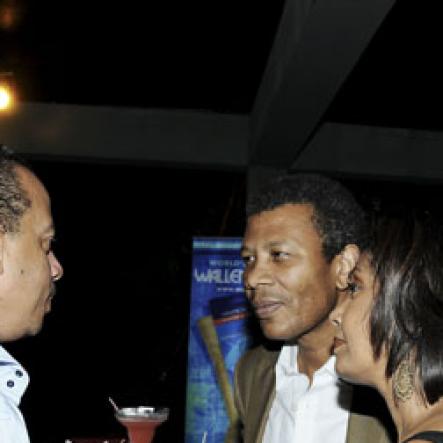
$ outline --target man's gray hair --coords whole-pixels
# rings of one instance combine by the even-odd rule
[[[0,145],[0,227],[4,232],[17,233],[20,229],[20,222],[22,217],[26,211],[31,205],[31,200],[22,186],[18,177],[16,167],[21,165],[26,167],[23,161],[15,154],[13,150],[4,145]]]

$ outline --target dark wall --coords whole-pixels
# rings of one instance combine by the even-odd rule
[[[107,399],[109,395],[120,405],[143,404],[167,405],[172,409],[170,419],[158,432],[158,442],[182,441],[184,430],[184,410],[186,379],[188,320],[192,235],[241,235],[244,201],[244,174],[230,172],[185,170],[124,165],[89,165],[77,163],[33,162],[34,169],[46,184],[53,200],[53,212],[57,231],[54,249],[65,269],[51,312],[46,319],[43,330],[39,335],[6,346],[31,374],[31,384],[21,404],[33,443],[57,443],[74,436],[124,435],[123,428],[116,423]]]

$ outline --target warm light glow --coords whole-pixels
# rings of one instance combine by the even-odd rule
[[[10,30],[15,27],[14,26],[17,20],[16,19],[16,15],[14,9],[8,6],[5,6],[0,9],[0,27],[5,30]]]
[[[10,89],[3,85],[0,85],[0,111],[4,111],[9,109],[12,105],[12,94],[10,90]]]
[[[11,32],[17,29],[24,16],[26,6],[24,1],[20,0],[0,0],[0,30],[5,31]]]

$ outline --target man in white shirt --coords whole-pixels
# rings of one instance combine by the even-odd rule
[[[248,219],[241,253],[245,263],[244,281],[246,293],[266,339],[284,342],[281,351],[271,352],[260,346],[246,354],[239,363],[236,370],[234,390],[242,438],[231,430],[228,441],[242,440],[246,443],[338,443],[389,442],[386,432],[376,420],[350,408],[358,396],[353,396],[351,387],[338,379],[335,373],[332,352],[334,341],[334,329],[327,317],[346,287],[348,276],[356,266],[360,249],[366,243],[366,226],[364,214],[349,192],[337,182],[318,175],[294,174],[277,178],[249,201],[247,208]]]
[[[28,443],[29,441],[24,420],[18,408],[21,398],[25,391],[29,382],[29,376],[21,366],[4,348],[0,347],[0,442]]]
[[[63,276],[63,270],[51,248],[55,233],[52,218],[48,193],[38,178],[25,166],[20,162],[8,148],[1,146],[0,151],[0,343],[17,340],[25,336],[38,334],[42,326],[44,315],[51,310],[51,301],[55,294],[55,282]],[[28,443],[29,439],[23,418],[18,408],[20,400],[29,381],[28,373],[0,346],[0,443]]]

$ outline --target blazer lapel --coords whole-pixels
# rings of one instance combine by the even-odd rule
[[[389,441],[384,430],[376,419],[372,417],[358,414],[351,413],[349,418],[348,431],[346,443],[376,443],[387,442]]]
[[[255,374],[255,380],[253,384],[255,391],[251,393],[250,402],[249,401],[250,407],[248,412],[250,414],[249,427],[247,434],[252,438],[244,443],[260,443],[262,440],[270,409],[275,396],[275,365],[276,359],[273,358],[272,361],[268,361],[267,364],[258,369]]]
[[[380,395],[372,388],[355,385],[353,391],[353,397],[352,401],[351,412],[348,423],[348,429],[346,443],[388,443],[392,441],[396,441],[396,436],[395,429],[384,401]]]
[[[351,413],[349,418],[347,436],[346,443],[360,443],[371,442],[375,441],[372,435],[368,435],[368,421],[369,417],[359,414]]]

